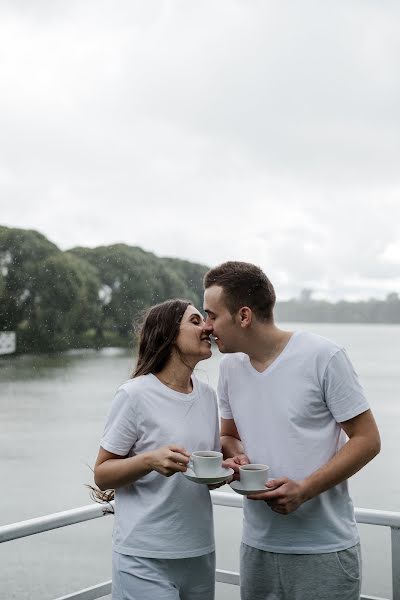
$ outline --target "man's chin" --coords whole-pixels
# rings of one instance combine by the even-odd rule
[[[229,353],[230,351],[220,340],[216,340],[216,344],[220,353]]]

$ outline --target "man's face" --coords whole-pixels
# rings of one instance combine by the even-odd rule
[[[212,334],[215,338],[217,346],[221,353],[226,353],[239,352],[238,343],[240,339],[241,328],[238,324],[236,316],[231,314],[225,304],[223,290],[220,286],[211,286],[204,291],[204,310],[207,315],[206,320],[206,324],[212,326]]]

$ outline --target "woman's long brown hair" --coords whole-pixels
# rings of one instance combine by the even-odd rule
[[[171,356],[173,351],[175,342],[178,335],[182,318],[188,306],[192,304],[190,301],[178,299],[172,299],[153,306],[145,313],[144,319],[140,329],[139,338],[138,357],[136,365],[131,378],[134,378],[151,373],[155,374],[160,372],[164,368]],[[108,503],[114,499],[114,490],[102,490],[93,486],[89,486],[91,497],[95,502]]]
[[[139,337],[138,360],[132,378],[151,373],[155,374],[161,371],[165,366],[171,356],[175,341],[178,336],[182,318],[186,310],[192,303],[188,301],[179,299],[172,299],[156,305],[150,308],[146,314],[140,332]]]

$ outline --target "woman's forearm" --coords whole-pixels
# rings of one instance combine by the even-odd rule
[[[149,473],[153,470],[150,461],[150,453],[146,452],[135,456],[124,458],[113,458],[105,461],[100,464],[95,466],[94,473],[94,479],[96,484],[101,490],[112,489],[116,489],[131,484]]]

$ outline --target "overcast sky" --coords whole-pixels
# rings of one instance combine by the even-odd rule
[[[2,0],[0,7],[0,225],[38,229],[64,250],[76,245],[93,246],[121,242],[139,246],[163,256],[175,256],[211,265],[230,259],[252,261],[262,266],[275,284],[280,298],[295,296],[304,287],[316,289],[316,297],[353,299],[384,296],[400,287],[400,4],[393,1],[296,2],[255,0],[102,1],[98,0]]]

